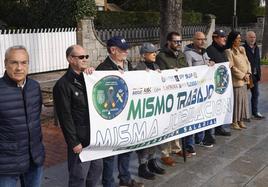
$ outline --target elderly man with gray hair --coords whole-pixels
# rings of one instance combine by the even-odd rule
[[[0,80],[0,128],[0,187],[15,187],[19,178],[20,178],[21,186],[26,186],[37,187],[41,185],[42,174],[45,155],[44,148],[42,141],[42,137],[40,119],[42,100],[40,86],[37,82],[27,77],[29,66],[29,54],[24,46],[13,46],[6,50],[4,63],[6,70],[3,77]]]
[[[258,110],[258,105],[259,89],[259,85],[258,83],[261,79],[260,57],[260,52],[259,48],[256,43],[256,34],[252,31],[248,31],[246,35],[246,41],[244,45],[247,57],[250,63],[252,72],[252,80],[254,85],[255,86],[250,89],[251,91],[251,107],[252,111],[253,119],[261,120],[261,119],[265,118]]]

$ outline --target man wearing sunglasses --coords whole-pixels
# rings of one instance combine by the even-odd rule
[[[189,66],[188,65],[185,60],[184,55],[181,50],[182,45],[182,41],[181,36],[179,33],[175,32],[169,32],[166,39],[167,41],[165,45],[160,51],[156,57],[156,63],[160,68],[161,70],[172,69],[176,69],[181,68]],[[170,142],[160,145],[162,153],[162,155],[161,159],[165,165],[170,166],[174,166],[176,162],[172,156],[170,155],[175,152],[177,156],[183,156],[180,145],[179,140],[175,140]],[[186,157],[190,157],[191,155],[187,153]]]
[[[58,117],[67,145],[68,153],[67,152],[68,159],[69,181],[69,187],[93,187],[97,185],[101,175],[102,169],[102,160],[95,160],[87,162],[81,162],[79,155],[83,148],[89,145],[90,141],[90,128],[89,113],[86,89],[83,73],[81,72],[92,72],[94,68],[88,68],[88,62],[87,60],[89,57],[83,47],[79,45],[72,45],[66,49],[66,57],[69,64],[69,67],[67,71],[57,82],[53,90],[53,94],[55,106]]]
[[[133,70],[131,63],[127,61],[129,45],[123,37],[119,36],[114,36],[107,41],[107,50],[109,55],[95,70],[117,70],[122,72],[129,71]],[[140,187],[144,187],[143,183],[139,183],[132,179],[130,174],[129,167],[131,152],[127,152],[129,153],[124,153],[117,156],[118,158],[119,186]],[[115,181],[113,175],[115,164],[115,156],[111,156],[109,157],[103,158],[103,168],[102,183],[104,187],[115,187]]]
[[[175,32],[170,32],[167,36],[167,42],[165,46],[161,49],[156,58],[156,62],[159,66],[161,70],[179,68],[186,67],[188,66],[186,62],[185,61],[184,56],[181,50],[182,45],[182,41],[181,36],[179,33]]]

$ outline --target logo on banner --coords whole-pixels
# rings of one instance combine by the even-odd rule
[[[214,76],[215,86],[215,92],[219,94],[223,94],[226,90],[229,84],[229,77],[230,77],[227,69],[224,65],[220,65],[222,66],[219,66],[215,72]]]
[[[128,88],[124,80],[118,76],[110,75],[112,76],[107,76],[103,78],[96,83],[93,88],[93,103],[96,110],[101,117],[105,119],[110,120],[114,118],[120,114],[125,107],[126,104],[128,99]]]

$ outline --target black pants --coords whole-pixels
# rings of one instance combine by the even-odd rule
[[[254,81],[254,78],[253,80],[254,86],[255,87],[251,88],[251,104],[252,114],[255,115],[258,113],[258,102],[259,92],[259,88],[258,81]]]
[[[85,162],[81,162],[79,155],[74,153],[73,150],[68,148],[68,160],[69,180],[69,187],[95,187],[98,183],[99,182],[102,171],[103,164],[102,159]]]

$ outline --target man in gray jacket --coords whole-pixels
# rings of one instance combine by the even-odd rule
[[[193,43],[186,46],[185,47],[184,51],[186,62],[187,62],[189,66],[194,66],[207,65],[211,66],[214,65],[214,62],[210,60],[206,52],[205,46],[206,38],[203,32],[196,32],[194,35],[193,39]],[[209,140],[204,140],[204,131],[195,134],[195,143],[205,147],[213,147],[214,142],[215,144],[215,140],[211,135],[211,139],[208,141]],[[197,155],[194,149],[194,139],[193,135],[191,135],[186,137],[186,150],[193,155]]]

